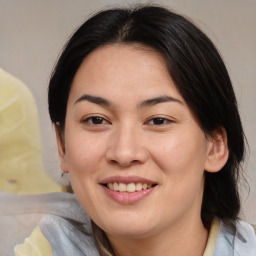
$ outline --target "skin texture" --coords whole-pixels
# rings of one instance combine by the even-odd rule
[[[202,255],[207,241],[208,231],[204,228],[200,217],[205,171],[215,172],[220,170],[227,161],[228,153],[225,131],[221,129],[209,137],[201,129],[169,75],[162,57],[152,50],[145,47],[118,44],[101,47],[92,52],[83,62],[77,72],[73,81],[68,101],[64,136],[62,140],[58,126],[56,128],[62,171],[70,173],[71,182],[75,193],[82,204],[95,223],[105,231],[117,255],[131,255],[135,250],[137,255],[196,255]],[[104,179],[115,176],[128,178],[132,176],[149,180],[156,185],[149,195],[136,203],[128,204],[119,203],[108,196],[101,184]]]

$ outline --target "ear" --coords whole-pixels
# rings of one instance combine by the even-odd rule
[[[207,158],[205,165],[205,171],[212,172],[217,172],[221,170],[227,162],[229,155],[228,145],[227,140],[227,134],[225,129],[221,127],[214,131],[212,135],[209,139],[208,149]]]
[[[68,173],[68,171],[66,159],[66,154],[65,145],[64,136],[61,130],[59,123],[56,123],[55,126],[56,137],[57,141],[58,151],[60,162],[60,166],[63,172]]]

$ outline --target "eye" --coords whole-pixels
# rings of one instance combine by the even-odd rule
[[[107,120],[100,116],[91,116],[87,118],[82,121],[82,123],[85,123],[91,125],[100,125],[109,124],[109,122]]]
[[[173,122],[172,120],[162,117],[154,117],[147,121],[148,124],[153,125],[157,125],[157,126],[169,124]]]

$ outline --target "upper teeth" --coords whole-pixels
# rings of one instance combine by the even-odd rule
[[[130,192],[140,191],[144,189],[151,188],[152,186],[152,184],[148,184],[144,183],[145,184],[139,183],[131,183],[127,184],[114,182],[115,183],[108,183],[107,186],[110,189],[115,191],[124,192]]]

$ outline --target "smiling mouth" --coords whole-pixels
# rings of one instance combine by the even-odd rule
[[[127,183],[129,184],[114,182],[112,183],[102,184],[106,187],[113,191],[127,193],[131,193],[140,191],[149,189],[156,186],[157,184],[138,183]]]

